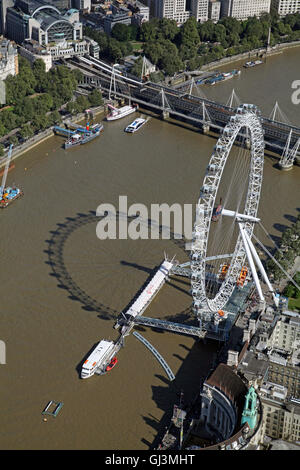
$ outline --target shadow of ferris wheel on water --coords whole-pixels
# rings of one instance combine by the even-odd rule
[[[50,275],[56,278],[58,282],[57,287],[64,289],[68,292],[70,299],[81,303],[83,310],[90,312],[97,312],[102,320],[109,320],[116,319],[121,312],[116,310],[100,301],[95,299],[85,292],[73,279],[66,266],[64,259],[64,249],[70,235],[78,229],[88,224],[97,224],[106,214],[102,217],[97,215],[95,211],[91,211],[88,213],[79,213],[74,217],[67,217],[63,223],[57,223],[57,228],[50,232],[51,238],[46,241],[48,248],[44,251],[48,256],[48,260],[44,262],[51,267]],[[180,249],[185,250],[185,239],[181,239],[175,238],[175,234],[166,227],[162,225],[156,224],[156,228],[161,236],[167,230],[169,231],[170,239]],[[116,214],[119,219],[126,219],[128,223],[137,220],[139,224],[146,224],[149,228],[153,227],[153,222],[151,219],[143,220],[139,217],[129,216],[116,211]],[[121,264],[135,268],[149,273],[149,277],[146,282],[147,284],[157,268],[156,266],[154,269],[124,261],[120,261]],[[182,318],[190,313],[190,307],[188,309],[168,317],[170,319]],[[168,284],[178,289],[178,287],[169,281]]]

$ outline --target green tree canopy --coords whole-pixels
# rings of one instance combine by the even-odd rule
[[[120,23],[116,23],[112,29],[111,34],[112,37],[121,42],[124,42],[129,41],[131,34],[131,32],[127,25]]]

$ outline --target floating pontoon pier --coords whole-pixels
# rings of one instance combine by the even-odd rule
[[[56,417],[60,411],[63,406],[63,402],[58,402],[51,400],[42,412],[43,415],[50,415],[54,417]],[[53,408],[54,405],[54,410]],[[51,410],[52,407],[52,412]]]

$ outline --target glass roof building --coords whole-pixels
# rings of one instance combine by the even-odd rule
[[[6,23],[7,31],[7,37],[14,40],[20,44],[26,39],[32,39],[36,41],[41,45],[46,45],[55,44],[61,41],[76,41],[82,39],[82,24],[79,20],[79,14],[78,10],[72,9],[62,13],[57,7],[41,0],[16,0],[15,6],[7,9]]]

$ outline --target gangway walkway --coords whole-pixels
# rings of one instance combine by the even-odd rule
[[[69,137],[74,134],[75,134],[75,131],[66,128],[58,127],[60,126],[55,126],[54,125],[53,130],[55,134],[64,136]]]
[[[138,339],[153,353],[156,358],[160,363],[165,370],[168,376],[170,381],[174,381],[175,377],[172,371],[166,362],[163,358],[158,352],[143,336],[136,332],[132,334]]]
[[[137,316],[134,320],[134,324],[139,324],[145,326],[167,330],[177,333],[185,334],[200,337],[198,338],[203,338],[206,332],[195,326],[182,324],[153,318]]]

